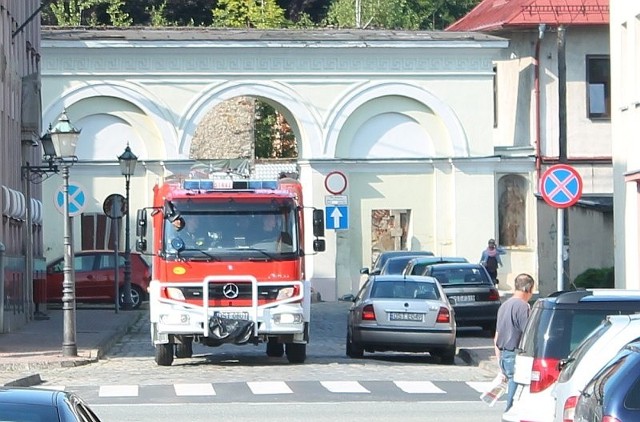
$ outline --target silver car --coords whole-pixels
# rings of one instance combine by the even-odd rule
[[[443,364],[453,364],[456,353],[456,327],[454,311],[438,281],[434,277],[391,275],[377,275],[369,278],[362,287],[355,298],[349,312],[347,332],[346,351],[347,355],[353,358],[361,358],[365,352],[386,351],[413,352],[427,352],[440,358]]]

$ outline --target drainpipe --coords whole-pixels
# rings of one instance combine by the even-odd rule
[[[536,186],[539,186],[539,181],[541,173],[541,163],[542,159],[541,154],[541,123],[540,78],[540,52],[541,44],[546,28],[546,24],[539,24],[538,29],[538,36],[535,47],[534,70],[534,84],[535,106],[535,163],[537,182]]]
[[[0,242],[0,333],[4,333],[4,323],[5,301],[5,290],[4,292],[5,284],[5,269],[4,262],[5,252],[5,248],[4,244]]]

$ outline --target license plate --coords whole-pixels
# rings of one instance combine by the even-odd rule
[[[388,314],[391,321],[422,321],[423,319],[423,315],[419,313],[412,313],[396,312],[392,312]]]
[[[217,312],[214,314],[218,317],[227,319],[242,320],[249,320],[249,313],[247,312]]]
[[[457,303],[464,302],[475,302],[475,296],[473,295],[457,295],[455,296],[451,296]]]

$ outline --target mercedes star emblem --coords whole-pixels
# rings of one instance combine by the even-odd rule
[[[239,288],[236,284],[230,283],[223,285],[222,291],[225,297],[230,299],[234,299],[238,297],[239,293]]]

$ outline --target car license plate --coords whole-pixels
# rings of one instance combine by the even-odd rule
[[[423,315],[419,313],[392,312],[388,314],[391,321],[422,321],[423,319]]]
[[[227,319],[242,320],[249,320],[249,313],[247,312],[217,312],[214,314],[218,317]]]
[[[475,302],[475,296],[473,295],[457,295],[455,296],[451,296],[457,303],[464,302]]]

